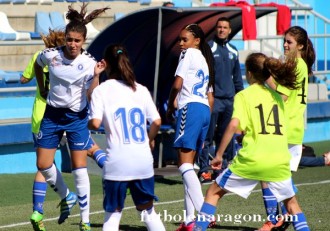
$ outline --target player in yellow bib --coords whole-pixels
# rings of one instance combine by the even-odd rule
[[[277,83],[270,78],[267,80],[267,84],[286,98],[285,105],[284,103],[288,127],[287,129],[288,143],[288,148],[291,154],[290,167],[290,171],[297,171],[302,154],[302,146],[304,135],[305,124],[304,119],[304,115],[307,103],[308,83],[308,78],[312,73],[312,66],[315,61],[315,54],[313,45],[308,37],[307,32],[302,28],[298,26],[295,26],[288,29],[285,33],[283,48],[284,46],[284,55],[287,56],[291,53],[295,54],[297,62],[296,71],[296,82],[299,87],[296,89],[289,89],[282,85]],[[274,227],[281,227],[281,230],[286,230],[289,223],[284,223],[274,218],[278,216],[277,202],[275,197],[265,184],[262,183],[263,198],[266,210],[267,216],[272,218],[263,225],[260,230],[265,231],[270,230]],[[281,203],[282,214],[288,214],[285,206]]]
[[[305,216],[300,207],[296,199],[289,166],[290,160],[290,154],[287,148],[287,130],[284,103],[280,95],[265,85],[265,81],[272,75],[276,81],[291,89],[297,89],[295,72],[296,60],[293,55],[284,63],[277,59],[267,57],[261,53],[251,53],[246,60],[246,76],[250,86],[236,95],[234,99],[234,111],[231,121],[227,127],[218,149],[216,156],[211,163],[212,169],[220,169],[222,164],[222,157],[227,145],[238,130],[245,134],[242,143],[243,147],[239,150],[230,167],[225,170],[207,190],[205,200],[196,222],[193,230],[206,230],[210,221],[218,218],[214,215],[218,201],[228,192],[232,192],[241,196],[247,198],[260,180],[265,181],[270,189],[276,197],[278,201],[284,201],[289,211],[294,217],[293,223],[295,230],[305,231],[309,231]]]

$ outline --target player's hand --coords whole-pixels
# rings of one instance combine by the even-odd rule
[[[104,59],[103,59],[99,62],[97,62],[94,68],[94,74],[96,75],[100,75],[100,73],[104,71],[106,67],[106,63]]]
[[[153,141],[149,140],[149,144],[151,151],[153,151],[155,147],[155,140],[151,140]]]
[[[212,159],[211,164],[211,168],[214,170],[220,170],[222,166],[223,158],[217,155]]]
[[[166,112],[166,119],[169,120],[167,121],[171,123],[175,122],[174,111],[175,113],[175,108],[173,107],[168,107],[168,108]]]

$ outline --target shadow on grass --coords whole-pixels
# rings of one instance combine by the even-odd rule
[[[118,230],[137,231],[145,231],[148,229],[144,226],[140,226],[128,225],[120,225],[120,229]],[[91,228],[102,228],[103,226],[103,224],[101,223],[91,223]],[[75,223],[72,225],[79,226],[79,223]]]
[[[155,183],[165,184],[170,185],[182,184],[182,180],[180,179],[181,180],[177,179],[170,179],[163,177],[165,176],[159,175],[155,175]]]
[[[124,225],[120,225],[120,230],[129,231],[127,230],[132,231],[145,231],[148,229],[144,226],[136,226]]]

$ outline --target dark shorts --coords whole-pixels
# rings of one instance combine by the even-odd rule
[[[135,206],[147,204],[151,200],[159,200],[154,194],[154,177],[152,177],[147,179],[127,181],[119,181],[103,180],[104,199],[103,203],[103,207],[105,211],[110,213],[115,212],[118,208],[120,211],[124,208],[124,204],[126,197],[127,190],[129,187]]]

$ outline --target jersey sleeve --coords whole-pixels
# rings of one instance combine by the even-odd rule
[[[180,55],[179,62],[178,66],[175,73],[175,76],[179,76],[184,79],[189,69],[190,65],[191,52],[188,48],[187,50],[182,51]]]
[[[235,95],[234,100],[234,108],[232,118],[236,118],[239,119],[240,123],[239,124],[239,130],[244,131],[246,130],[248,118],[249,118],[247,114],[246,105],[244,102],[244,98],[242,94],[239,93]]]
[[[46,54],[45,50],[41,52],[40,52],[37,57],[36,60],[39,65],[44,68],[48,63],[47,62]]]

